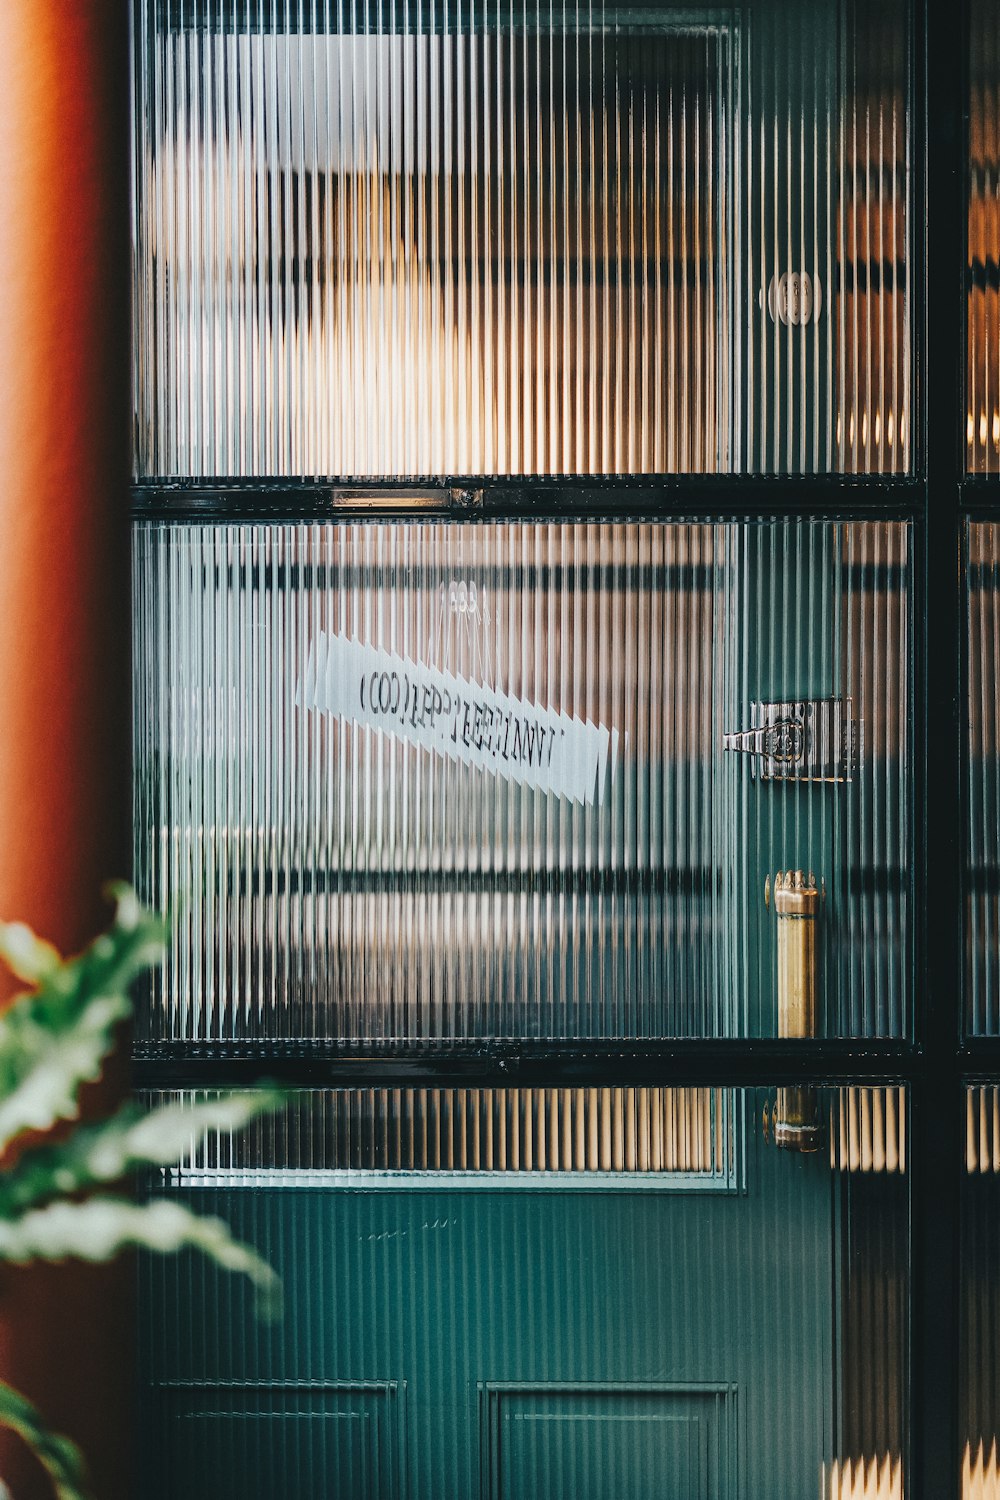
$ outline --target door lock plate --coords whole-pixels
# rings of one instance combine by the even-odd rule
[[[723,749],[752,755],[752,773],[763,781],[850,782],[861,752],[862,724],[852,716],[852,700],[848,698],[750,703],[750,729],[724,734]]]

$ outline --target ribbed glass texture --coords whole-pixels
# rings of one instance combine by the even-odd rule
[[[966,465],[970,472],[993,473],[1000,471],[1000,195],[1000,37],[995,6],[988,0],[972,0],[970,11],[969,64],[969,197],[967,313],[967,381],[965,423]]]
[[[962,1357],[960,1367],[960,1428],[963,1500],[996,1500],[1000,1492],[1000,1286],[996,1270],[1000,1259],[1000,1089],[994,1084],[971,1087],[966,1090],[966,1141],[962,1220],[962,1253],[960,1287]]]
[[[134,181],[136,464],[139,477],[198,477],[697,472],[904,471],[910,467],[911,389],[908,22],[903,0],[760,4],[711,10],[598,3],[481,6],[474,0],[357,4],[334,0],[136,0]]]
[[[910,539],[903,524],[769,521],[709,524],[274,524],[184,527],[152,522],[135,531],[136,873],[144,899],[173,916],[170,952],[140,1029],[140,1042],[400,1039],[423,1045],[463,1038],[903,1034],[908,1026],[911,832],[908,734]]]
[[[366,1180],[373,1174],[402,1174],[417,1184],[428,1173],[454,1174],[463,1181],[515,1176],[520,1180],[538,1177],[623,1174],[657,1180],[664,1174],[728,1188],[736,1187],[739,1121],[733,1091],[707,1088],[557,1087],[543,1088],[374,1087],[293,1093],[279,1112],[236,1133],[218,1133],[192,1148],[170,1177],[179,1182],[280,1180],[293,1184],[311,1180],[317,1174],[340,1173],[346,1181]],[[212,1096],[190,1093],[176,1096],[182,1103]]]
[[[733,1187],[742,1181],[743,1098],[736,1091],[702,1087],[631,1087],[465,1088],[429,1086],[298,1090],[290,1095],[279,1110],[237,1132],[216,1132],[192,1145],[181,1161],[164,1174],[175,1182],[264,1180],[263,1173],[290,1183],[305,1181],[310,1174],[404,1174],[413,1181],[427,1173],[461,1174],[465,1178],[535,1174],[684,1174]],[[906,1172],[906,1108],[902,1088],[846,1086],[826,1093],[825,1135],[831,1170],[856,1172]],[[1000,1136],[985,1113],[975,1126],[990,1133],[970,1137],[970,1152],[1000,1151]],[[209,1091],[186,1091],[170,1096],[171,1102],[189,1104],[216,1097]],[[761,1113],[768,1130],[783,1112],[776,1094]]]
[[[968,682],[966,710],[968,743],[967,778],[966,876],[965,1023],[972,1035],[1000,1035],[1000,528],[994,523],[970,523],[967,532]]]
[[[245,1173],[248,1145],[212,1147],[213,1161],[229,1153],[234,1169],[162,1181],[156,1190],[221,1215],[268,1257],[283,1278],[286,1311],[277,1325],[256,1323],[247,1286],[190,1257],[143,1262],[144,1494],[155,1500],[271,1500],[272,1496],[549,1497],[559,1500],[730,1500],[740,1495],[782,1500],[902,1500],[907,1407],[908,1173],[902,1141],[906,1104],[899,1089],[836,1090],[802,1087],[818,1128],[817,1149],[807,1154],[777,1147],[770,1121],[783,1093],[773,1089],[701,1091],[730,1101],[727,1130],[738,1171],[734,1182],[667,1168],[658,1174],[474,1173],[463,1185],[448,1171],[288,1172],[288,1161],[330,1160],[331,1093],[319,1091],[294,1098],[271,1139],[257,1127]],[[881,1160],[830,1159],[850,1093],[894,1101],[897,1112],[881,1129]],[[432,1122],[497,1097],[445,1090],[412,1093],[411,1125]],[[383,1117],[369,1112],[375,1140],[390,1138],[399,1114]]]

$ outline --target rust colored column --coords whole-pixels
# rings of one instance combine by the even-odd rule
[[[108,918],[99,894],[103,881],[129,871],[128,606],[128,17],[126,0],[5,0],[0,6],[0,917],[25,919],[65,950],[78,949]],[[127,1269],[70,1265],[0,1273],[0,1372],[37,1402],[52,1423],[75,1438],[87,1453],[98,1500],[125,1500],[133,1378],[130,1281]],[[48,1484],[12,1438],[0,1438],[0,1472],[17,1500],[51,1495]],[[105,1109],[125,1087],[121,1061],[87,1105]]]

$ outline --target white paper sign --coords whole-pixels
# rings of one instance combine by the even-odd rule
[[[610,768],[614,775],[619,732],[507,695],[457,675],[418,663],[341,635],[320,632],[310,646],[304,679],[298,684],[295,701],[299,707],[322,712],[387,733],[453,759],[519,783],[585,803],[602,802]]]

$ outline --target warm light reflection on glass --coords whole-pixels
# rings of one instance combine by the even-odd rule
[[[906,1173],[906,1128],[905,1091],[899,1087],[869,1087],[854,1086],[838,1090],[836,1111],[832,1111],[829,1123],[830,1164],[832,1168],[867,1173]]]
[[[966,1169],[970,1174],[1000,1173],[1000,1088],[993,1086],[966,1090]]]
[[[880,1458],[847,1459],[833,1464],[825,1475],[824,1500],[903,1500],[902,1460],[897,1456],[886,1454]]]
[[[990,1443],[980,1442],[975,1445],[967,1442],[963,1458],[962,1473],[962,1500],[1000,1500],[1000,1463],[997,1440],[993,1439]]]
[[[1000,469],[1000,410],[997,405],[1000,388],[1000,274],[997,267],[1000,248],[1000,45],[994,0],[973,0],[970,23],[968,261],[967,322],[967,467],[971,472],[992,473]]]
[[[216,1174],[264,1179],[265,1174],[344,1173],[582,1174],[685,1175],[733,1186],[742,1151],[743,1107],[735,1091],[709,1088],[574,1087],[482,1089],[424,1087],[299,1091],[289,1097],[279,1118],[259,1121],[235,1135],[218,1134],[188,1151],[177,1172],[188,1179]]]
[[[334,476],[695,472],[902,472],[910,464],[903,421],[889,438],[885,412],[905,413],[910,402],[908,51],[906,9],[901,2],[755,6],[746,38],[730,15],[552,2],[524,15],[507,0],[493,8],[404,4],[322,21],[305,0],[232,9],[202,0],[141,5],[137,103],[135,287],[137,458],[140,476]],[[803,294],[783,302],[768,289],[793,281]],[[745,100],[736,73],[753,78]]]
[[[998,1428],[1000,1424],[1000,1284],[998,1277],[1000,1253],[1000,1087],[996,1084],[969,1086],[965,1092],[966,1105],[965,1172],[962,1188],[961,1268],[959,1282],[961,1357],[960,1433],[965,1446],[962,1458],[962,1500],[1000,1500],[1000,1466],[998,1462]]]

